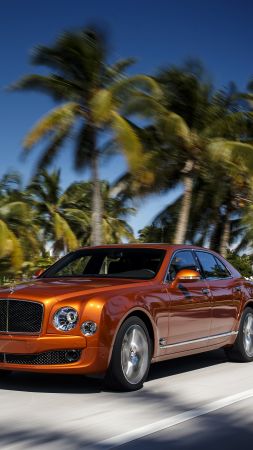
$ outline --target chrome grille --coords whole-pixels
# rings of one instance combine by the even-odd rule
[[[39,303],[31,301],[20,300],[12,299],[0,299],[0,332],[7,333],[39,333],[41,329],[42,324],[43,310],[43,305]]]

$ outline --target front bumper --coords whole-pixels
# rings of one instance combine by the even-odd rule
[[[107,353],[103,347],[91,347],[87,346],[87,341],[85,337],[79,336],[57,336],[53,335],[47,336],[21,336],[0,335],[0,369],[20,371],[63,373],[81,374],[90,373],[101,373],[106,370],[107,362]],[[37,364],[25,363],[26,357],[29,361],[33,355],[37,360],[37,356],[47,352],[64,351],[72,350],[73,349],[80,351],[80,356],[76,362],[55,364]],[[16,359],[20,361],[18,363],[8,362]]]

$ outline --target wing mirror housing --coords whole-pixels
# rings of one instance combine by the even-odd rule
[[[192,282],[198,281],[202,278],[201,277],[200,273],[195,270],[187,269],[181,269],[177,274],[175,278],[172,282],[170,286],[175,287],[179,284],[187,283]]]
[[[39,269],[37,269],[34,273],[33,277],[31,278],[38,278],[41,274],[42,276],[42,273],[46,270],[41,268]]]

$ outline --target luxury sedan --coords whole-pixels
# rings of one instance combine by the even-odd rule
[[[117,389],[134,390],[141,388],[147,376],[151,363],[224,347],[230,360],[253,361],[253,284],[243,278],[238,271],[219,255],[212,251],[197,247],[159,244],[136,244],[132,245],[114,245],[85,248],[69,253],[34,279],[28,282],[0,290],[0,371],[2,376],[14,370],[79,374],[104,374],[106,383]]]

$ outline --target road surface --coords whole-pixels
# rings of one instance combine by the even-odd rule
[[[222,350],[178,359],[152,365],[149,378],[143,389],[137,392],[125,393],[112,392],[105,389],[101,380],[89,379],[85,377],[15,373],[8,377],[0,379],[0,449],[20,449],[59,450],[94,449],[103,450],[119,448],[124,450],[137,449],[171,449],[193,450],[231,449],[242,450],[243,446],[253,449],[253,363],[244,364],[228,362]]]

